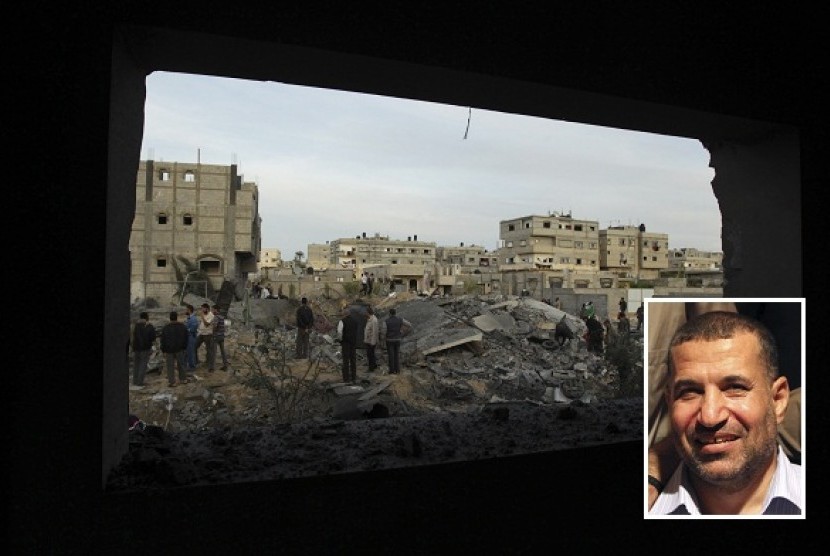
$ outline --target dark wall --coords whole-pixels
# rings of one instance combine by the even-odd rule
[[[110,57],[115,23],[149,24],[326,49],[425,64],[794,125],[800,131],[804,231],[823,225],[822,200],[828,184],[823,162],[828,159],[827,122],[817,117],[827,73],[825,59],[812,45],[817,17],[756,5],[746,14],[726,5],[711,13],[692,2],[676,8],[664,3],[650,12],[622,3],[611,12],[591,5],[575,8],[498,9],[484,2],[457,7],[388,1],[361,10],[348,3],[283,3],[242,0],[235,2],[168,2],[160,12],[147,2],[112,2],[101,5],[28,6],[29,14],[9,14],[22,40],[16,43],[6,85],[16,102],[7,130],[15,149],[25,160],[10,159],[14,177],[6,186],[14,202],[6,224],[26,232],[9,238],[38,263],[26,288],[11,296],[15,349],[5,366],[11,419],[4,427],[9,454],[8,536],[13,553],[141,553],[170,546],[186,551],[259,553],[286,547],[292,552],[339,552],[365,543],[405,553],[458,553],[466,547],[487,552],[530,552],[624,547],[629,539],[657,550],[763,548],[807,545],[806,529],[821,517],[824,486],[810,481],[808,522],[787,522],[773,535],[752,522],[707,522],[688,527],[642,519],[642,448],[631,444],[415,471],[325,478],[289,484],[168,491],[157,495],[111,498],[100,493],[101,367],[105,237],[107,205]],[[821,310],[808,308],[808,361],[825,361]],[[817,440],[827,418],[807,409],[809,462],[819,470],[827,453]],[[805,296],[821,306],[821,274],[805,271]],[[812,391],[821,393],[825,372],[810,374]],[[379,519],[377,530],[365,525]]]

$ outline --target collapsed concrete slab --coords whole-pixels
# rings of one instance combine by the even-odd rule
[[[411,353],[415,351],[419,352],[423,355],[427,355],[438,352],[457,346],[472,342],[479,342],[483,340],[483,335],[481,331],[471,328],[448,328],[436,331],[420,338],[416,342],[406,345],[406,349],[402,344],[402,353],[408,352]]]

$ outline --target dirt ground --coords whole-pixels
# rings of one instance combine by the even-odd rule
[[[643,397],[621,398],[614,396],[581,396],[582,390],[561,389],[572,397],[567,402],[539,399],[538,390],[524,389],[515,381],[469,376],[463,381],[438,380],[432,366],[423,360],[405,361],[400,375],[385,374],[385,352],[379,351],[380,372],[368,373],[364,354],[359,352],[357,385],[342,383],[337,347],[325,334],[313,334],[312,360],[294,360],[291,331],[281,334],[285,350],[257,353],[257,344],[244,334],[230,335],[226,342],[230,358],[230,370],[208,373],[204,366],[197,368],[192,383],[169,388],[165,372],[150,371],[142,388],[130,388],[130,414],[140,421],[130,431],[130,449],[108,479],[107,490],[113,492],[205,484],[282,479],[493,458],[643,439]],[[462,345],[449,356],[468,360],[476,356]],[[278,379],[289,386],[280,391],[267,387]],[[602,386],[598,377],[592,392]]]

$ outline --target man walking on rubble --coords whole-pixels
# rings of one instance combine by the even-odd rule
[[[295,358],[298,359],[305,359],[310,357],[310,335],[314,322],[314,317],[313,312],[309,305],[306,297],[302,297],[300,305],[296,311],[297,332]]]
[[[390,374],[398,374],[400,371],[400,351],[401,339],[413,330],[412,324],[407,320],[397,316],[395,307],[389,310],[390,316],[385,319],[382,324],[380,334],[386,343],[388,364]]]

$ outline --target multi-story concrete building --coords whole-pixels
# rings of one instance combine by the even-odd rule
[[[376,233],[373,237],[367,237],[365,233],[354,238],[340,238],[330,242],[330,259],[333,265],[339,268],[353,268],[358,275],[366,268],[383,265],[405,265],[419,267],[429,266],[431,269],[436,260],[436,243],[418,241],[417,235],[408,237],[407,240],[390,240],[388,236],[382,236]]]
[[[664,233],[647,232],[644,223],[637,226],[611,226],[599,232],[599,253],[600,269],[614,273],[621,281],[653,280],[658,278],[660,271],[668,268],[668,235]]]
[[[374,273],[378,284],[391,282],[402,289],[425,290],[435,285],[436,267],[436,243],[419,241],[416,235],[410,236],[405,240],[392,240],[377,233],[371,238],[364,233],[354,238],[340,238],[330,242],[330,260],[333,267],[353,269],[357,278],[364,271]]]
[[[723,256],[723,252],[718,252],[704,251],[692,248],[669,249],[669,270],[681,270],[685,271],[698,270],[719,270],[722,268]]]
[[[261,247],[261,219],[258,212],[258,188],[254,182],[244,182],[235,165],[230,166],[195,163],[164,162],[140,161],[136,182],[136,208],[129,244],[131,260],[131,297],[132,301],[153,298],[165,304],[180,290],[181,283],[190,279],[199,271],[206,276],[205,293],[218,290],[227,282],[232,283],[237,295],[245,289],[248,275],[257,271],[257,257]]]
[[[444,266],[453,265],[457,265],[461,272],[469,273],[475,270],[481,271],[491,268],[496,268],[498,264],[498,257],[496,253],[490,252],[483,247],[474,244],[465,246],[463,242],[458,246],[438,246],[436,249],[436,258],[437,262]]]
[[[500,221],[499,269],[504,271],[519,270],[548,270],[593,273],[599,270],[598,257],[598,222],[590,220],[577,220],[568,215],[553,214],[548,216],[531,215],[513,219]]]

